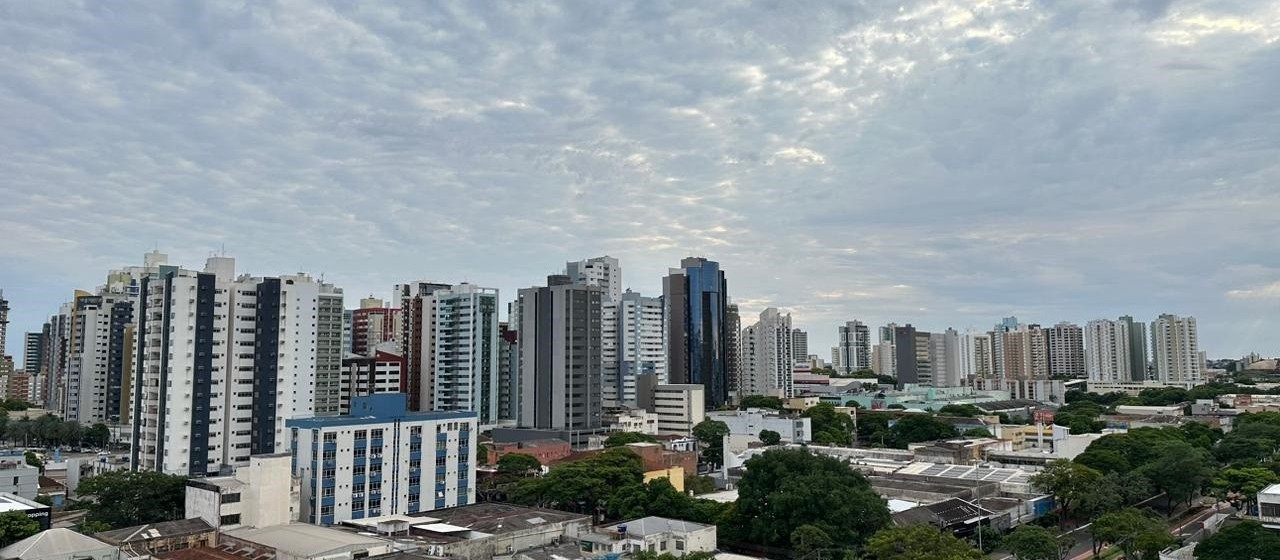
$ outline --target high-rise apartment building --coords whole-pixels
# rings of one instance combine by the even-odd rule
[[[332,525],[355,519],[411,514],[475,503],[476,439],[480,432],[473,412],[412,412],[407,409],[407,394],[384,393],[353,398],[350,415],[295,419],[288,423],[294,450],[294,475],[301,480],[300,520],[311,524]]]
[[[317,379],[338,386],[341,375],[341,290],[301,274],[267,278],[234,275],[234,258],[211,257],[202,273],[166,265],[156,266],[137,279],[137,342],[133,394],[133,467],[198,477],[218,472],[222,466],[247,465],[250,455],[286,452],[291,447],[285,420],[315,415]]]
[[[992,341],[999,340],[997,355],[1000,366],[998,375],[1004,379],[1049,379],[1049,369],[1048,337],[1045,330],[1038,325],[1017,324],[1016,326],[997,332]]]
[[[729,367],[728,348],[731,337],[727,331],[727,311],[728,303],[726,279],[717,262],[698,257],[691,257],[681,260],[681,268],[671,270],[668,276],[664,278],[664,297],[668,328],[667,344],[668,358],[668,377],[672,384],[700,384],[706,387],[707,407],[717,408],[729,401]]]
[[[967,383],[975,379],[983,379],[992,377],[992,356],[991,335],[971,328],[959,336],[960,351],[959,356],[960,378]]]
[[[1198,336],[1195,317],[1184,317],[1168,314],[1161,314],[1151,325],[1151,347],[1156,379],[1168,383],[1200,383],[1203,379],[1205,366],[1198,344]]]
[[[511,317],[511,322],[499,322],[499,331],[498,409],[499,421],[516,421],[519,417],[519,384],[518,380],[519,366],[518,339],[519,333],[510,325],[517,322],[516,317]],[[509,302],[509,315],[514,303]]]
[[[7,331],[9,323],[10,304],[8,300],[4,298],[3,291],[4,290],[0,289],[0,356],[6,355],[7,347]]]
[[[36,332],[26,332],[24,338],[23,370],[33,375],[39,372],[43,365],[46,343],[44,333]]]
[[[741,321],[739,308],[737,304],[729,304],[725,313],[726,349],[725,355],[726,365],[726,388],[731,399],[735,399],[741,396],[739,389],[739,381],[742,376],[743,365],[742,360]],[[668,307],[664,300],[664,320],[670,321],[665,315],[665,311]],[[664,345],[670,342],[669,336],[664,335]]]
[[[605,319],[603,346],[608,347],[608,338],[612,334],[614,353],[605,352],[604,375],[604,397],[606,402],[635,406],[637,401],[636,386],[636,377],[640,375],[654,375],[660,384],[667,382],[666,359],[665,318],[664,305],[661,297],[646,297],[628,290],[614,303],[604,303],[605,311],[613,311],[602,315]]]
[[[899,389],[909,384],[932,386],[934,382],[930,333],[916,330],[911,324],[899,327],[894,327],[893,337],[896,360],[897,385]]]
[[[831,368],[837,371],[841,371],[842,354],[840,346],[835,346],[831,348]]]
[[[499,392],[499,347],[498,290],[463,283],[446,290],[435,290],[431,298],[436,310],[432,404],[431,409],[437,411],[472,411],[477,413],[481,426],[490,427],[496,425],[498,418]]]
[[[791,337],[792,361],[797,363],[802,362],[807,362],[809,354],[808,339],[807,332],[798,328],[792,329]]]
[[[1133,381],[1143,381],[1149,379],[1152,373],[1150,365],[1150,352],[1148,348],[1147,325],[1140,321],[1134,321],[1130,315],[1120,316],[1119,321],[1126,323],[1129,335],[1129,347],[1130,371]]]
[[[134,356],[134,316],[132,299],[123,294],[108,294],[94,295],[80,291],[75,295],[70,322],[70,336],[68,340],[68,361],[60,411],[65,419],[87,424],[121,421],[122,411],[127,421]]]
[[[871,368],[871,344],[869,327],[861,322],[855,320],[847,322],[838,328],[838,344],[837,348],[840,364],[837,368],[837,371],[846,375],[855,372]]]
[[[379,393],[402,393],[401,388],[404,382],[405,366],[404,358],[390,349],[395,343],[383,343],[368,356],[350,355],[342,360],[343,369],[339,389],[339,398],[338,415],[350,414],[353,400],[359,397]]]
[[[520,289],[513,316],[518,320],[519,390],[519,426],[528,428],[565,430],[591,430],[601,427],[603,396],[602,335],[602,310],[604,290],[598,286],[575,283],[567,275],[548,276],[547,286]]]
[[[1131,369],[1129,321],[1114,321],[1102,319],[1090,321],[1085,325],[1084,336],[1086,360],[1086,372],[1089,379],[1094,381],[1115,382],[1126,382],[1136,380]]]
[[[400,352],[406,359],[408,385],[402,389],[409,394],[409,409],[416,411],[429,409],[434,401],[432,391],[434,387],[435,331],[436,319],[434,315],[436,310],[432,296],[436,291],[447,290],[453,286],[446,284],[421,281],[412,283],[395,285],[393,289],[394,299],[393,306],[401,309],[402,334],[398,340]]]
[[[741,334],[743,364],[742,377],[739,382],[739,391],[742,396],[759,395],[788,398],[794,396],[794,355],[792,347],[793,333],[791,315],[782,314],[775,308],[770,307],[761,312],[758,322],[744,329]]]
[[[618,302],[622,296],[622,270],[618,259],[607,256],[603,256],[579,261],[566,263],[565,273],[573,282],[601,287],[604,291],[604,302]]]
[[[1004,317],[999,323],[998,322],[990,333],[992,345],[992,372],[995,377],[1002,379],[1009,377],[1005,367],[1006,362],[1004,345],[1006,340],[1004,334],[1024,327],[1015,316]]]
[[[933,371],[933,386],[938,387],[958,387],[963,386],[966,380],[963,376],[961,346],[958,332],[953,329],[949,328],[941,333],[931,333],[929,340],[929,358]]]
[[[374,348],[383,343],[397,340],[403,330],[401,322],[401,309],[397,307],[390,307],[384,306],[382,300],[366,298],[362,302],[362,307],[351,311],[351,352],[358,355],[368,355]]]
[[[1048,349],[1048,372],[1050,376],[1061,377],[1082,378],[1086,376],[1086,369],[1083,330],[1077,325],[1066,322],[1061,322],[1045,330]]]

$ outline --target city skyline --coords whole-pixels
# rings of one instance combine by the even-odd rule
[[[338,6],[118,6],[105,10],[33,3],[15,5],[0,24],[0,44],[10,63],[0,67],[0,110],[10,117],[0,135],[1,288],[11,302],[9,352],[77,289],[93,290],[101,274],[156,246],[187,267],[223,246],[248,270],[309,273],[345,288],[349,307],[366,294],[386,299],[390,285],[414,278],[492,286],[508,297],[559,270],[559,263],[608,254],[623,261],[625,287],[658,296],[665,271],[692,254],[721,262],[731,297],[748,319],[769,306],[791,313],[816,355],[834,345],[838,324],[910,323],[931,332],[986,326],[1009,314],[1044,325],[1131,315],[1146,323],[1165,313],[1194,317],[1209,356],[1280,355],[1280,265],[1276,253],[1280,145],[1270,92],[1280,87],[1275,6],[1123,1],[1104,5],[909,3],[860,6],[715,6],[666,12],[643,3],[609,9],[426,7],[422,5]]]

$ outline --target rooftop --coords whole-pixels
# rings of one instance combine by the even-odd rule
[[[957,498],[952,498],[937,503],[910,509],[893,514],[894,522],[900,525],[926,523],[946,527],[961,524],[968,524],[976,521],[980,518],[990,516],[992,512],[967,501]]]
[[[491,534],[501,534],[519,531],[552,523],[559,523],[575,520],[590,520],[590,516],[552,510],[497,503],[480,503],[470,505],[427,512],[429,516],[441,524],[466,528],[470,530]]]
[[[402,393],[381,393],[352,398],[350,415],[336,416],[301,418],[286,421],[286,426],[307,429],[350,426],[399,420],[420,421],[459,419],[478,419],[476,412],[456,411],[444,412],[436,411],[414,412],[407,409],[407,395]]]
[[[201,518],[188,519],[150,524],[96,533],[94,537],[109,543],[117,545],[140,542],[166,537],[196,534],[215,530]]]
[[[0,550],[0,557],[10,559],[28,559],[32,560],[56,556],[74,557],[79,553],[90,553],[115,548],[111,545],[66,528],[52,528],[14,543]]]
[[[651,516],[607,526],[601,529],[608,532],[616,532],[623,528],[628,535],[646,536],[664,533],[688,533],[705,529],[712,526],[698,523],[653,516]]]
[[[300,557],[317,557],[351,547],[382,545],[388,543],[385,539],[303,523],[293,523],[286,525],[282,525],[256,529],[248,528],[230,531],[226,533],[230,537],[266,546],[291,556]]]
[[[0,493],[0,512],[19,511],[24,511],[34,509],[44,508],[48,506],[32,501],[10,493]]]

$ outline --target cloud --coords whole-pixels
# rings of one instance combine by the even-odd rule
[[[1248,289],[1236,289],[1227,291],[1225,295],[1227,298],[1239,300],[1280,300],[1280,281]]]
[[[31,330],[75,289],[97,286],[107,269],[135,262],[155,245],[191,267],[223,246],[253,273],[321,272],[352,294],[382,294],[404,279],[468,280],[513,294],[574,259],[606,253],[623,258],[626,285],[652,294],[683,255],[701,254],[721,261],[745,316],[767,304],[790,310],[816,346],[835,341],[835,326],[849,320],[910,322],[927,329],[989,325],[1010,312],[1039,323],[1170,312],[1196,315],[1209,354],[1280,353],[1273,336],[1280,319],[1223,294],[1272,282],[1280,203],[1280,117],[1273,98],[1280,85],[1280,13],[1274,3],[1130,0],[1107,3],[909,0],[897,3],[725,3],[675,7],[643,1],[597,6],[545,1],[482,8],[462,2],[356,4],[316,0],[250,3],[15,3],[4,8],[0,36],[0,284],[14,304],[12,330]]]

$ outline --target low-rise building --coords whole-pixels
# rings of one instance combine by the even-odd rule
[[[0,549],[0,557],[9,560],[119,560],[120,550],[115,546],[82,534],[67,528],[54,528],[43,531]]]
[[[200,518],[189,519],[149,524],[96,533],[93,537],[104,542],[119,547],[122,558],[146,558],[173,551],[194,548],[206,548],[216,546],[218,531]]]
[[[357,530],[395,536],[397,541],[419,547],[419,555],[432,558],[449,558],[455,560],[488,560],[578,539],[579,535],[591,531],[592,516],[566,512],[498,503],[480,503],[471,505],[388,519],[351,520],[345,524]]]
[[[531,456],[537,459],[542,465],[547,465],[565,458],[571,455],[573,451],[569,442],[557,439],[544,439],[518,442],[495,442],[484,444],[487,448],[486,465],[495,467],[502,456],[513,453],[517,453]]]
[[[51,508],[45,505],[15,494],[7,493],[0,493],[0,513],[13,512],[20,512],[38,523],[42,531],[51,528]]]
[[[1260,491],[1257,496],[1258,514],[1259,521],[1265,526],[1274,529],[1280,529],[1280,484],[1273,484]]]
[[[40,469],[27,464],[23,456],[19,455],[0,460],[0,492],[16,495],[29,500],[35,499],[39,494],[39,485]]]
[[[641,406],[657,415],[657,428],[659,434],[691,435],[693,427],[702,422],[706,418],[705,397],[705,386],[697,384],[656,384],[648,395],[638,392]],[[645,391],[644,383],[639,383],[637,391]]]
[[[300,505],[300,481],[292,475],[291,454],[250,456],[249,465],[237,468],[233,476],[210,477],[188,480],[185,498],[185,517],[200,518],[219,530],[230,530],[244,527],[259,528],[287,524],[298,520]]]
[[[351,415],[288,420],[286,425],[291,429],[294,454],[294,475],[301,479],[300,520],[321,525],[329,525],[348,520],[394,514],[408,514],[468,504],[475,501],[476,440],[479,434],[476,412],[412,412],[407,409],[407,395],[400,393],[383,393],[352,398]]]
[[[731,435],[748,436],[757,438],[762,431],[769,430],[779,433],[782,443],[807,443],[812,441],[811,423],[809,418],[778,413],[767,409],[750,409],[743,411],[717,411],[708,413],[707,418],[725,423]]]
[[[658,423],[658,414],[643,409],[627,408],[615,408],[605,411],[602,417],[603,426],[614,432],[628,432],[655,435],[659,434]]]
[[[1130,416],[1183,416],[1185,412],[1183,405],[1151,406],[1125,405],[1119,405],[1115,407],[1116,414]]]
[[[219,541],[220,546],[228,548],[247,548],[255,551],[260,557],[269,554],[276,560],[356,560],[390,553],[396,550],[395,542],[374,536],[302,523],[293,523],[262,528],[243,528],[223,533]]]
[[[589,546],[591,555],[598,556],[609,554],[632,554],[644,552],[682,557],[693,552],[713,552],[716,548],[716,526],[651,516],[603,527],[593,532],[582,535],[579,539],[585,552]]]

